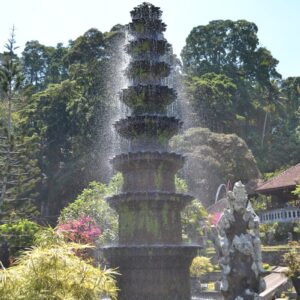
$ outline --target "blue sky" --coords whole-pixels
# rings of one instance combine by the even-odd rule
[[[279,60],[278,70],[284,77],[293,76],[300,76],[300,0],[154,0],[150,2],[162,8],[163,12],[163,20],[168,25],[166,36],[169,42],[173,45],[175,53],[179,55],[186,38],[193,27],[207,24],[210,20],[223,19],[229,19],[234,20],[245,19],[256,23],[259,29],[258,35],[262,46],[270,50],[274,57]],[[55,45],[59,42],[67,43],[68,39],[74,39],[92,27],[97,28],[102,31],[108,31],[116,24],[127,24],[130,20],[129,10],[143,1],[134,0],[2,0],[0,6],[1,10],[0,19],[0,46],[1,52],[11,29],[15,24],[17,44],[22,48],[28,40],[37,40],[46,45]]]

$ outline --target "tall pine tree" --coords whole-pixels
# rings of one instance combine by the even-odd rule
[[[20,134],[17,127],[18,114],[17,109],[19,105],[21,97],[20,91],[22,80],[22,75],[19,60],[15,52],[17,48],[15,39],[14,28],[13,28],[9,39],[5,46],[6,50],[1,56],[0,67],[1,122],[0,125],[0,178],[0,221],[5,222],[10,216],[25,217],[33,217],[37,211],[34,204],[35,192],[36,187],[40,179],[40,172],[34,156],[36,145],[33,138],[29,138]]]

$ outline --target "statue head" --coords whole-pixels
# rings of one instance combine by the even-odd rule
[[[246,210],[248,201],[248,198],[245,187],[240,180],[234,184],[234,186],[233,191],[228,193],[228,197],[230,206],[232,210],[239,212],[243,212]]]

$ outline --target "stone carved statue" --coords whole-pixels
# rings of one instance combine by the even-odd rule
[[[219,262],[222,272],[221,291],[225,300],[242,300],[259,299],[259,293],[265,289],[265,282],[261,276],[264,272],[262,267],[261,244],[259,234],[259,218],[255,213],[249,201],[244,185],[240,181],[234,184],[233,191],[227,194],[229,206],[224,212],[215,230],[216,237],[215,243],[219,258]]]

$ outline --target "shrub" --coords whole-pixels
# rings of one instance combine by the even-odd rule
[[[289,242],[290,250],[286,253],[283,256],[283,260],[285,264],[286,264],[288,268],[287,275],[291,278],[296,278],[300,277],[300,253],[299,248],[300,244],[297,242]]]
[[[190,267],[190,275],[193,277],[199,277],[204,274],[207,273],[211,272],[215,269],[210,261],[210,258],[209,258],[202,256],[198,256],[194,258]]]
[[[181,217],[182,224],[183,234],[184,239],[195,242],[197,242],[205,233],[206,222],[208,214],[207,213],[201,202],[195,199],[188,205],[185,208],[182,212]]]
[[[18,259],[17,264],[9,269],[0,270],[0,298],[8,300],[59,299],[98,300],[101,296],[108,295],[115,300],[117,291],[115,283],[114,273],[111,269],[103,270],[94,267],[81,259],[75,255],[75,251],[87,248],[87,246],[73,243],[66,243],[53,233],[49,229],[44,236],[37,239],[39,245],[29,250],[25,251],[22,256]]]
[[[263,244],[268,245],[278,244],[287,242],[289,233],[291,233],[293,238],[293,240],[295,240],[299,239],[300,233],[300,222],[288,223],[275,222],[271,224],[260,224],[260,237]]]
[[[5,237],[8,243],[10,256],[16,257],[21,249],[24,249],[32,246],[34,242],[34,238],[35,234],[39,231],[41,227],[36,223],[32,221],[25,219],[19,219],[15,221],[0,225],[0,236]]]
[[[75,242],[85,244],[94,244],[97,239],[100,235],[101,233],[101,229],[97,226],[96,222],[91,219],[93,218],[87,217],[82,217],[78,219],[80,220],[68,220],[66,223],[62,223],[57,226],[57,230],[58,232],[63,234],[64,237],[73,242]]]
[[[112,209],[109,206],[105,200],[105,197],[118,192],[119,188],[122,183],[122,178],[121,174],[117,174],[112,179],[109,185],[107,185],[95,182],[91,182],[87,188],[79,195],[75,201],[62,210],[60,217],[59,216],[58,228],[63,225],[68,224],[74,226],[76,222],[80,222],[80,219],[87,218],[96,226],[101,230],[101,234],[98,239],[99,244],[103,244],[117,241],[118,235],[117,236],[118,220],[116,212]]]

